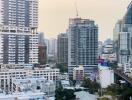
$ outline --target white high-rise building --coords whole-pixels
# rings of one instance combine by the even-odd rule
[[[29,63],[38,63],[38,37],[37,33],[38,21],[38,0],[0,0],[0,63],[8,64],[12,63],[15,64],[24,63],[22,64]]]

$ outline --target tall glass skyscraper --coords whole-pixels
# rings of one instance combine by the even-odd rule
[[[38,63],[38,36],[37,32],[38,22],[38,0],[0,0],[0,63],[8,64],[31,63]]]
[[[97,70],[98,62],[98,31],[98,27],[99,26],[95,25],[94,21],[88,19],[74,18],[69,20],[69,27],[67,33],[68,31],[68,72],[70,77],[72,77],[73,73],[73,68],[78,66],[81,65],[84,67],[85,71],[85,75],[89,76],[87,77],[91,77],[95,74],[94,72],[96,68]]]
[[[119,32],[118,37],[118,45],[119,43],[118,48],[119,48],[118,51],[117,55],[119,55],[118,58],[118,62],[124,64],[122,63],[127,63],[132,60],[132,2],[131,2],[128,7],[127,10],[126,14],[125,15],[121,21],[120,22],[122,23],[119,23],[120,27],[121,28],[116,27],[118,28],[114,28]]]

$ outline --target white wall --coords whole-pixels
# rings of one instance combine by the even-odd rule
[[[104,67],[100,66],[99,69],[99,75],[100,83],[102,88],[106,88],[110,85],[114,83],[114,73],[112,69],[111,71],[108,67]]]

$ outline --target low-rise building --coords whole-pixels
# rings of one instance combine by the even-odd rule
[[[47,79],[47,80],[51,80],[55,81],[59,79],[60,72],[58,68],[53,68],[48,67],[44,68],[34,68],[34,70],[32,70],[33,76],[41,76]]]
[[[54,97],[55,96],[56,84],[52,81],[46,81],[42,88],[42,91],[47,94],[45,95],[49,97]]]
[[[104,53],[100,55],[100,58],[108,61],[113,62],[117,61],[117,58],[115,53],[110,54],[106,53]]]
[[[27,68],[19,67],[15,67],[17,68],[13,67],[9,68],[7,67],[3,68],[5,67],[1,67],[0,72],[0,88],[4,91],[9,92],[7,93],[12,92],[13,92],[12,89],[12,84],[13,86],[12,79],[23,79],[27,77],[41,77],[47,80],[47,81],[51,81],[56,82],[59,78],[60,72],[59,74],[59,69],[55,69],[57,68],[53,69],[48,67],[49,68],[45,67],[47,68],[29,68],[25,67]]]
[[[29,91],[27,92],[15,93],[11,94],[7,94],[1,93],[0,96],[0,100],[48,100],[48,99],[45,95],[45,93],[39,92],[35,92],[37,93]]]
[[[83,66],[78,66],[80,67],[75,67],[73,70],[73,80],[80,81],[82,81],[84,78],[84,70]]]
[[[68,73],[63,73],[61,74],[60,75],[60,79],[63,80],[69,80],[69,76]]]
[[[99,81],[102,88],[106,88],[110,85],[114,83],[114,71],[110,69],[110,68],[106,66],[101,66],[100,64],[99,69]]]
[[[65,88],[70,87],[70,83],[69,80],[61,80],[61,84],[63,88]]]
[[[45,79],[41,77],[28,77],[24,78],[16,78],[12,79],[12,86],[13,84],[12,89],[12,93],[15,92],[24,92],[31,91],[35,92],[39,91],[45,93],[47,97],[48,96],[54,96],[55,94],[55,86],[56,86],[54,82],[52,81],[48,81]]]
[[[123,66],[123,70],[126,75],[131,76],[132,76],[132,64],[130,63],[124,63]]]

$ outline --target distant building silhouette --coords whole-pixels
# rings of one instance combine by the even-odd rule
[[[39,36],[38,43],[38,63],[41,65],[43,65],[47,63],[47,47],[44,40],[44,33],[39,33],[38,36],[39,34],[38,38]]]
[[[66,33],[62,33],[58,35],[57,42],[57,63],[60,64],[68,65],[68,37]]]

